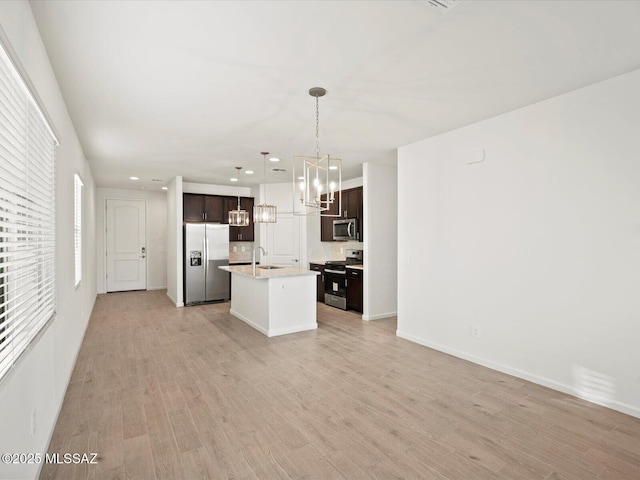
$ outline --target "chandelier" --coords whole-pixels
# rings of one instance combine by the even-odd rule
[[[277,210],[276,206],[267,204],[267,197],[266,193],[267,189],[266,184],[266,157],[270,152],[260,152],[263,156],[263,168],[264,200],[264,204],[254,206],[254,223],[275,223],[277,220]]]
[[[249,215],[247,211],[241,209],[240,200],[240,189],[238,186],[238,200],[237,209],[229,211],[228,218],[228,222],[230,226],[248,226],[250,222]],[[243,167],[235,167],[237,171],[237,181],[239,182],[240,171]]]
[[[320,155],[319,132],[319,98],[327,94],[326,90],[321,87],[314,87],[309,90],[309,95],[315,97],[316,103],[316,147],[315,156],[294,156],[293,165],[294,212],[305,215],[315,214],[320,216],[339,217],[341,210],[341,159],[333,157],[328,154],[322,157]],[[338,207],[330,208],[335,204]]]

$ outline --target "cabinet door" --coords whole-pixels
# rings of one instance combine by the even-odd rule
[[[186,222],[204,222],[204,196],[202,195],[185,193],[183,196],[183,220]]]
[[[361,188],[356,188],[354,189],[344,190],[342,193],[342,200],[343,204],[342,209],[342,217],[346,219],[347,218],[359,218],[361,207]]]
[[[220,196],[208,195],[204,195],[204,207],[205,221],[210,222],[225,223],[224,220],[225,209],[224,206],[224,197]]]
[[[325,266],[320,264],[310,264],[310,270],[320,272],[320,275],[317,276],[317,301],[324,303],[325,284],[324,281],[324,272]]]
[[[253,211],[254,199],[250,197],[241,197],[240,202],[240,208],[248,212],[249,218],[249,225],[245,227],[230,226],[229,231],[229,240],[233,242],[240,241],[254,241],[255,237],[254,232]],[[237,197],[225,197],[225,216],[224,223],[228,223],[228,212],[232,210],[236,210],[238,206],[238,202]]]
[[[228,224],[228,217],[229,211],[237,209],[237,197],[224,197],[224,216],[223,223]],[[229,241],[232,242],[238,241],[239,235],[239,227],[233,226],[229,226]]]
[[[358,219],[357,241],[363,242],[363,187],[358,187],[356,188],[343,191],[343,199],[342,218],[354,218]]]
[[[239,227],[240,241],[248,241],[253,242],[255,237],[254,232],[253,211],[254,203],[254,199],[249,197],[241,197],[241,208],[247,211],[249,215],[249,225],[245,227]]]
[[[356,189],[357,191],[357,206],[358,216],[357,214],[358,222],[358,231],[357,240],[363,243],[363,225],[364,221],[363,196],[363,187],[360,187]]]
[[[347,269],[347,308],[360,312],[363,312],[363,290],[362,271],[351,269]]]

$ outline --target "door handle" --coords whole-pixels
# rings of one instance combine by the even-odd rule
[[[203,248],[204,264],[204,268],[205,278],[207,277],[208,273],[208,238],[205,236],[203,239]]]
[[[140,255],[140,258],[144,258],[146,257],[145,253],[146,255],[146,249],[143,245],[143,247],[141,247],[141,251],[142,255]]]

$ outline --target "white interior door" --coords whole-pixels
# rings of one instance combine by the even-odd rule
[[[145,202],[140,200],[106,200],[106,252],[107,276],[106,280],[107,292],[142,290],[146,290],[146,229]]]
[[[279,214],[277,218],[277,222],[272,224],[267,224],[267,233],[268,243],[266,249],[268,254],[269,264],[286,265],[300,267],[300,217],[289,214]]]

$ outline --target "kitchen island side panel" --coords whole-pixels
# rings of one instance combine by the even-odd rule
[[[316,281],[316,276],[300,276],[296,277],[284,277],[269,279],[269,298],[270,320],[268,337],[315,329],[317,328]]]
[[[230,313],[262,333],[268,336],[269,326],[269,281],[262,279],[256,279],[246,276],[232,273],[233,277],[231,282],[232,286],[231,305]]]

